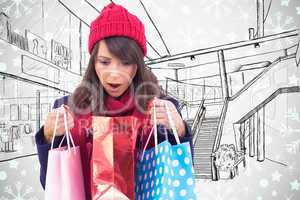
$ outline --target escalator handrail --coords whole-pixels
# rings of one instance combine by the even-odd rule
[[[204,100],[205,102],[204,98],[201,102],[201,103],[198,109],[195,117],[193,121],[192,125],[191,129],[192,128],[192,132],[194,133],[193,131],[195,131],[195,126],[198,125],[200,118],[202,113],[201,113],[204,108]]]

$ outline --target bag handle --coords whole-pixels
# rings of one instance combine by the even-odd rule
[[[59,113],[56,109],[56,117],[55,124],[52,137],[51,146],[51,151],[53,149],[54,139],[56,135],[57,125],[58,123]]]
[[[168,105],[166,103],[165,105],[168,118],[168,120],[170,124],[173,134],[175,137],[176,143],[179,144],[180,144],[180,142],[177,130],[175,124],[175,123],[172,116]]]
[[[143,161],[144,154],[147,146],[150,140],[152,134],[154,134],[155,148],[155,153],[158,154],[158,150],[157,145],[158,145],[157,134],[157,121],[156,112],[155,101],[153,101],[153,118],[154,123],[152,128],[148,137],[145,145],[142,152],[142,156],[141,158]],[[166,104],[164,104],[166,109],[168,120],[171,127],[172,133],[173,133],[177,144],[180,144],[180,142],[177,130],[176,129],[175,123],[172,116],[168,105]],[[165,131],[166,137],[167,139],[167,131]]]
[[[71,134],[68,128],[67,121],[67,116],[66,111],[63,105],[58,109],[62,109],[63,110],[64,120],[65,131],[66,131],[63,138],[62,139],[59,145],[59,149],[60,148],[65,138],[67,139],[67,147],[70,152],[71,147],[70,140],[71,142],[73,147],[75,147],[75,145]],[[54,130],[51,144],[51,150],[53,149],[54,139],[56,135],[57,126],[58,122],[59,115],[59,111],[56,111],[56,117]]]

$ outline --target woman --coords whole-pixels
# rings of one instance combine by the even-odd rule
[[[147,69],[144,63],[144,57],[147,53],[144,26],[138,18],[130,13],[122,6],[111,3],[103,9],[98,17],[92,22],[89,37],[89,51],[91,55],[88,67],[81,83],[76,89],[71,96],[66,96],[54,102],[53,111],[49,113],[44,125],[36,134],[36,140],[39,159],[41,165],[40,180],[43,187],[45,187],[45,180],[47,168],[47,160],[57,112],[61,111],[57,108],[63,105],[68,112],[68,126],[71,130],[75,143],[80,146],[87,199],[90,199],[90,186],[89,163],[90,155],[86,144],[91,142],[91,136],[88,131],[83,134],[90,126],[89,117],[93,115],[110,116],[131,116],[142,117],[153,114],[149,110],[149,103],[155,97],[155,102],[157,114],[157,122],[159,126],[158,130],[169,129],[169,124],[164,105],[168,104],[175,122],[181,142],[191,141],[191,133],[190,129],[182,119],[178,107],[178,102],[174,99],[163,95],[153,73]],[[64,134],[63,114],[60,112],[57,130],[57,135],[54,141],[54,147],[58,146]],[[176,144],[175,140],[171,132],[168,132],[170,142]],[[159,131],[159,142],[165,139],[163,131]]]

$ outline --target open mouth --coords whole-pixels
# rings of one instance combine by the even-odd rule
[[[121,86],[121,84],[109,83],[108,84],[111,88],[115,89]]]

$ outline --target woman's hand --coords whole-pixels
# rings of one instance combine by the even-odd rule
[[[55,126],[56,116],[58,111],[59,114],[56,132],[56,136],[60,136],[65,134],[64,116],[64,112],[68,113],[67,114],[67,125],[69,130],[74,127],[74,122],[73,117],[70,111],[68,106],[64,105],[63,107],[58,107],[60,108],[55,109],[49,113],[45,122],[44,127],[44,138],[46,143],[50,143],[52,139]]]
[[[177,132],[179,136],[179,137],[183,137],[185,135],[186,129],[185,131],[185,126],[183,121],[175,106],[171,101],[155,98],[152,103],[152,106],[154,102],[155,103],[156,109],[157,124],[161,124],[165,126],[167,129],[171,129],[167,114],[166,107],[165,105],[167,105],[171,114],[172,118],[174,121]],[[153,109],[152,107],[150,112],[151,116],[152,122],[153,123],[154,116],[153,113]]]

